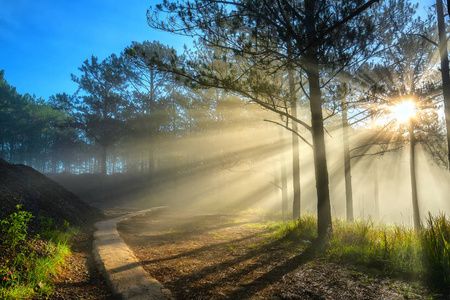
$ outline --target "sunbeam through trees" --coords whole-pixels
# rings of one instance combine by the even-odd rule
[[[191,41],[181,52],[168,40],[128,40],[121,53],[113,53],[105,57],[93,55],[75,66],[72,74],[68,74],[78,88],[73,95],[64,90],[46,99],[18,92],[4,70],[0,71],[0,158],[14,164],[23,164],[39,170],[99,208],[124,207],[135,209],[163,206],[201,213],[225,213],[251,209],[280,214],[284,220],[294,220],[297,227],[311,214],[316,218],[313,248],[347,247],[341,218],[356,232],[365,231],[360,245],[365,245],[372,233],[375,247],[387,247],[396,234],[419,239],[431,236],[430,226],[446,228],[445,214],[450,214],[449,113],[449,74],[447,40],[449,2],[438,0],[422,11],[416,1],[400,0],[303,0],[164,0],[147,9],[145,26]],[[392,224],[415,228],[413,233],[388,230]],[[372,232],[371,221],[384,227],[384,241],[381,232]],[[286,237],[291,238],[297,229],[286,230]]]

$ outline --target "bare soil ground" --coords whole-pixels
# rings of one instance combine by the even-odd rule
[[[245,214],[199,214],[195,212],[162,210],[145,214],[120,223],[118,227],[120,233],[139,259],[148,273],[169,288],[177,299],[420,299],[425,298],[424,291],[411,283],[396,281],[380,276],[370,276],[354,267],[337,264],[321,259],[308,241],[294,242],[288,240],[282,241],[274,239],[265,225],[269,222],[269,218],[261,219],[261,215],[249,213]]]

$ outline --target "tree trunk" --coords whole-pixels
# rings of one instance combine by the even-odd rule
[[[299,141],[298,136],[294,133],[298,133],[298,124],[294,121],[292,121],[292,131],[293,129],[292,138],[292,145],[293,177],[293,220],[300,218],[301,189],[300,188],[300,175],[299,152]],[[288,71],[289,87],[290,91],[291,115],[295,118],[297,118],[297,103],[295,93],[294,71],[290,67]]]
[[[319,71],[319,67],[317,45],[320,41],[317,35],[315,25],[317,23],[316,16],[317,5],[316,0],[307,0],[305,3],[305,20],[308,46],[305,57],[306,61],[306,73],[309,85],[309,97],[311,116],[314,163],[316,185],[318,204],[317,202],[318,226],[318,241],[324,240],[326,236],[332,229],[331,208],[329,190],[329,182],[327,166],[323,117]]]
[[[153,146],[150,142],[148,148],[148,172],[149,178],[153,178],[154,172],[154,155]]]
[[[443,9],[443,5],[442,0],[436,0],[436,5],[438,20],[439,42],[439,47],[441,59],[441,66],[442,80],[444,103],[444,107],[446,123],[447,134],[448,156],[448,167],[450,170],[450,83],[449,64],[447,46],[447,40]]]
[[[51,172],[55,174],[57,173],[57,161],[55,157],[55,156],[54,154],[51,160],[51,167],[52,171]]]
[[[323,240],[331,229],[332,227],[331,210],[329,190],[329,182],[327,166],[325,141],[322,109],[321,100],[321,94],[319,78],[317,69],[314,71],[308,70],[307,74],[310,88],[310,104],[312,127],[312,133],[316,186],[318,202],[317,206],[318,220],[318,236],[319,240]]]
[[[379,194],[379,189],[378,170],[378,158],[376,157],[374,157],[373,175],[374,177],[374,218],[379,221],[380,215]]]
[[[343,100],[342,107],[342,119],[343,133],[344,167],[345,182],[346,198],[346,213],[348,222],[352,222],[354,220],[353,205],[352,183],[351,174],[351,164],[349,146],[348,122],[347,111],[347,103]]]
[[[100,156],[101,154],[100,161],[101,165],[100,167],[100,171],[102,175],[106,175],[107,173],[107,161],[106,163],[107,157],[107,150],[106,146],[102,146]]]
[[[416,232],[419,232],[421,228],[420,214],[419,210],[418,201],[417,188],[415,166],[415,144],[414,125],[414,121],[410,120],[409,128],[410,138],[410,166],[411,186],[412,198],[413,214],[414,228]]]
[[[280,138],[280,145],[282,145],[280,159],[281,176],[282,202],[281,204],[282,208],[282,213],[283,217],[286,217],[288,213],[288,206],[287,185],[287,175],[286,164],[285,149],[284,145],[285,143],[283,137],[283,130],[280,128],[279,134]]]
[[[64,172],[66,172],[70,173],[71,171],[71,164],[69,159],[67,157],[64,163]]]
[[[374,218],[379,221],[379,207],[380,209],[379,202],[379,190],[378,169],[378,159],[376,155],[375,155],[373,159],[373,177],[374,183],[373,187],[374,201]],[[375,117],[373,112],[371,112],[372,130],[374,132],[376,132],[375,123]],[[373,154],[375,154],[377,149],[373,148],[373,149]]]

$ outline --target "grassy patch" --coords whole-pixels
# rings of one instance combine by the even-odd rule
[[[379,270],[390,275],[399,276],[403,278],[418,278],[423,271],[421,259],[421,249],[420,240],[413,230],[405,227],[378,225],[370,221],[357,221],[352,223],[336,220],[334,223],[333,234],[330,238],[325,256],[333,260],[348,263],[355,263]]]
[[[450,220],[443,215],[432,217],[434,216],[429,215],[428,220],[428,226],[422,231],[421,235],[424,263],[424,268],[429,284],[437,288],[444,287],[446,292],[450,292]]]
[[[51,219],[46,220],[46,226],[40,228],[42,235],[31,236],[27,231],[28,226],[33,217],[29,212],[22,211],[19,204],[16,212],[0,222],[2,233],[2,239],[0,259],[0,299],[28,299],[38,297],[44,297],[50,295],[52,291],[52,284],[51,280],[52,276],[58,272],[65,259],[70,253],[70,248],[67,244],[68,239],[76,232],[66,224],[65,230],[56,229],[52,225]],[[19,233],[13,236],[12,232]]]
[[[341,263],[349,263],[369,268],[385,275],[410,280],[418,279],[439,291],[448,292],[450,288],[450,220],[443,215],[434,217],[430,215],[427,226],[417,235],[411,228],[399,226],[391,226],[380,224],[365,220],[361,220],[351,223],[335,219],[333,225],[333,233],[329,237],[326,249],[320,256]],[[317,219],[311,215],[306,215],[295,221],[270,222],[266,225],[270,232],[271,238],[280,240],[280,244],[286,246],[294,241],[302,243],[312,240],[317,237]]]
[[[310,215],[304,215],[299,219],[295,221],[286,221],[270,222],[266,225],[268,230],[272,231],[271,236],[276,239],[301,240],[307,240],[309,241],[315,239],[317,236],[317,220],[314,216]]]

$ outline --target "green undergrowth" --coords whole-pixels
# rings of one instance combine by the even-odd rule
[[[274,239],[293,240],[291,241],[300,240],[307,241],[315,239],[317,236],[317,219],[312,215],[303,215],[300,219],[293,221],[282,221],[276,222],[274,221],[268,222],[267,227],[271,232],[271,237],[276,238]]]
[[[437,216],[429,215],[427,224],[420,233],[416,233],[410,228],[402,226],[391,226],[377,223],[367,220],[360,220],[353,222],[347,222],[336,219],[333,223],[333,232],[329,235],[326,249],[318,254],[324,258],[341,263],[351,264],[363,267],[388,276],[410,280],[420,280],[436,291],[449,292],[450,282],[450,220],[443,215]],[[270,231],[270,237],[279,240],[283,243],[290,242],[302,243],[306,245],[311,243],[317,238],[317,218],[311,215],[305,215],[295,221],[268,222],[267,227]]]
[[[445,215],[433,216],[429,215],[427,222],[427,227],[421,234],[424,263],[424,268],[427,278],[429,284],[438,288],[445,287],[445,292],[450,295],[450,220]]]
[[[6,218],[0,221],[1,232],[0,259],[0,299],[27,299],[45,297],[52,293],[52,285],[51,278],[59,271],[70,251],[68,240],[76,233],[75,229],[71,228],[67,222],[60,228],[54,226],[52,219],[40,218],[39,223],[39,234],[30,233],[29,226],[34,217],[31,213],[21,210],[21,205],[17,205],[17,211]]]
[[[411,228],[399,226],[390,226],[378,224],[366,220],[363,220],[352,223],[348,223],[344,221],[334,221],[333,233],[329,238],[327,250],[325,256],[333,260],[348,263],[352,263],[362,265],[373,269],[377,269],[390,276],[401,277],[405,279],[415,279],[420,277],[423,272],[422,256],[420,239]]]

